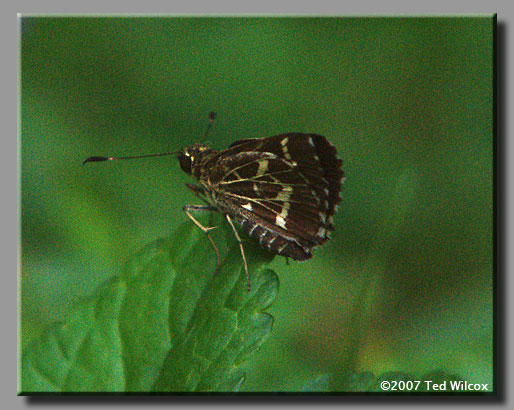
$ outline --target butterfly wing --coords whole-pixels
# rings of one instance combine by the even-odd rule
[[[299,260],[310,259],[312,247],[324,243],[328,238],[328,231],[334,229],[329,217],[333,214],[336,200],[331,198],[331,179],[339,176],[338,182],[337,199],[339,195],[342,172],[335,171],[333,176],[322,166],[320,156],[307,160],[302,157],[301,146],[304,145],[303,151],[308,153],[314,152],[308,134],[285,134],[261,140],[247,140],[236,142],[228,149],[218,154],[216,169],[220,171],[212,182],[221,201],[227,204],[227,208],[238,210],[234,214],[241,224],[244,231],[257,240],[272,252]]]
[[[243,152],[269,152],[282,159],[296,165],[298,171],[302,173],[308,180],[309,184],[314,188],[315,194],[319,199],[323,211],[329,219],[335,212],[336,206],[340,201],[340,194],[342,181],[344,174],[341,168],[342,162],[338,157],[335,147],[329,143],[325,137],[317,134],[289,133],[261,139],[247,139],[236,141],[226,150],[221,152],[231,155]]]

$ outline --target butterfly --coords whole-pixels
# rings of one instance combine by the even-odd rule
[[[216,252],[218,268],[220,264],[219,251],[209,232],[213,227],[204,227],[191,213],[198,211],[219,211],[230,225],[239,244],[247,280],[247,290],[250,290],[250,281],[243,243],[235,225],[239,225],[242,231],[269,252],[302,262],[312,257],[312,249],[325,243],[334,229],[333,217],[339,203],[344,174],[336,149],[323,135],[292,132],[265,138],[244,139],[233,142],[227,149],[218,151],[203,143],[196,143],[176,152],[129,157],[90,157],[83,162],[101,161],[176,154],[181,169],[197,180],[198,184],[185,184],[189,189],[205,203],[201,205],[186,205],[182,208],[186,214],[208,237]],[[215,116],[211,112],[206,135]]]

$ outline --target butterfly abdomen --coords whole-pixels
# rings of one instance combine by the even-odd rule
[[[243,231],[244,232],[253,239],[257,241],[262,248],[268,250],[270,253],[292,258],[293,259],[299,261],[310,259],[312,255],[308,246],[304,247],[301,246],[294,241],[286,238],[270,229],[246,218],[243,218],[239,221]]]

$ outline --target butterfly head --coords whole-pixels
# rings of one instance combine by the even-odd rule
[[[203,159],[207,155],[213,151],[207,144],[202,143],[198,143],[187,147],[181,150],[178,155],[179,164],[182,170],[188,174],[192,174],[197,165],[201,163]]]

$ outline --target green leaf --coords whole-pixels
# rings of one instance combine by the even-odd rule
[[[263,311],[274,301],[278,291],[278,279],[274,272],[261,266],[270,260],[269,254],[249,242],[244,244],[250,272],[251,292],[246,292],[246,280],[238,245],[232,237],[228,242],[226,255],[219,270],[215,275],[215,255],[211,245],[201,231],[190,222],[181,226],[168,238],[155,241],[144,248],[132,259],[123,273],[101,286],[93,296],[79,304],[64,322],[55,324],[23,349],[21,361],[20,393],[41,392],[90,392],[157,391],[161,392],[238,391],[245,377],[241,365],[262,343],[271,330],[273,317]]]

